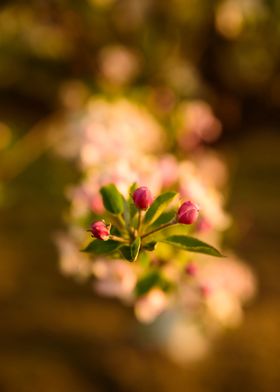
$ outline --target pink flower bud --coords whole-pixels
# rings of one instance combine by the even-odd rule
[[[197,205],[190,201],[186,201],[188,202],[184,202],[180,207],[177,214],[177,219],[179,223],[186,224],[191,224],[195,222],[198,217],[199,209]]]
[[[210,295],[212,291],[210,287],[204,284],[200,286],[199,289],[202,296],[202,297],[206,298],[210,296],[208,295]]]
[[[89,202],[90,202],[90,207],[93,212],[100,215],[104,213],[104,207],[101,195],[99,194],[101,193],[97,193],[93,195]]]
[[[194,277],[197,273],[197,268],[196,264],[192,263],[189,263],[186,267],[185,272],[186,270],[186,272],[189,276]]]
[[[91,224],[91,230],[93,237],[94,237],[101,240],[106,241],[109,239],[110,231],[110,230],[103,221],[98,221]]]
[[[211,223],[205,218],[201,218],[198,222],[197,225],[197,231],[200,232],[200,233],[209,231],[212,227]]]
[[[152,195],[150,191],[147,187],[143,186],[135,190],[135,191],[133,194],[133,199],[135,204],[138,209],[145,210],[149,208],[153,201],[153,199]]]

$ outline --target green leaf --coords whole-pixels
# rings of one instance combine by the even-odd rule
[[[147,211],[145,215],[144,221],[144,225],[151,224],[158,219],[158,218],[167,207],[172,200],[174,199],[177,194],[176,192],[167,192],[158,196]]]
[[[170,210],[172,211],[163,212],[154,222],[151,227],[151,229],[157,228],[158,227],[162,225],[170,222],[175,216],[176,212],[174,210]]]
[[[141,266],[142,267],[146,269],[150,264],[151,261],[149,255],[148,256],[147,252],[140,252],[138,258],[138,262]]]
[[[134,183],[130,186],[129,191],[129,195],[127,201],[124,202],[124,216],[126,224],[126,226],[130,228],[132,233],[132,228],[135,228],[136,224],[136,220],[134,219],[138,211],[138,210],[135,205],[133,199],[133,194],[134,192],[137,188],[137,183]]]
[[[124,202],[123,197],[114,184],[110,184],[101,188],[100,190],[101,196],[102,194],[103,203],[107,211],[113,214],[122,214],[124,210]]]
[[[130,218],[130,222],[131,226],[132,224],[133,219],[138,211],[138,210],[135,205],[133,199],[133,194],[134,192],[137,188],[137,183],[133,183],[131,187],[130,188],[129,193],[129,197],[128,201],[129,207]]]
[[[131,256],[133,262],[134,261],[137,259],[141,245],[141,238],[139,237],[137,237],[131,245],[130,248],[131,252]]]
[[[82,252],[93,253],[97,255],[107,254],[111,253],[116,250],[121,246],[120,242],[114,241],[112,240],[104,241],[97,239],[96,239],[92,241],[92,242],[88,244],[86,248],[82,250]]]
[[[158,272],[156,271],[152,271],[152,272],[139,279],[136,285],[135,289],[135,293],[137,296],[141,296],[147,293],[151,289],[159,284],[160,280],[160,276]]]
[[[132,198],[133,194],[138,187],[138,186],[136,182],[135,182],[130,186],[129,190],[129,194]]]
[[[151,242],[157,242],[165,240],[168,237],[178,235],[185,235],[189,234],[190,229],[191,229],[189,225],[182,224],[178,223],[165,227],[164,227],[153,233],[143,238],[143,241],[144,245]]]
[[[148,251],[154,251],[157,244],[157,242],[150,242],[144,245],[144,249],[146,249]]]
[[[160,241],[162,242],[179,247],[179,248],[192,252],[205,254],[218,257],[223,257],[223,255],[215,248],[209,245],[208,244],[197,239],[192,237],[180,235],[174,235],[166,238]]]
[[[137,283],[135,288],[135,292],[136,296],[142,296],[148,293],[152,288],[157,287],[161,288],[164,291],[168,291],[173,288],[172,287],[172,283],[167,280],[162,276],[160,274],[158,271],[151,271],[146,275],[140,278]]]
[[[137,237],[131,245],[129,246],[126,245],[121,247],[120,250],[121,253],[126,260],[131,261],[131,262],[136,260],[138,256],[141,245],[141,241],[140,237]]]
[[[124,245],[126,246],[123,246],[119,249],[122,256],[127,260],[131,262],[132,261],[131,258],[131,253],[130,246]]]

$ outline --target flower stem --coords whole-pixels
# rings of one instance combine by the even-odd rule
[[[109,239],[110,238],[112,240],[125,243],[128,243],[128,241],[120,237],[114,235],[110,235]]]
[[[172,220],[172,221],[163,225],[162,225],[155,229],[141,236],[142,239],[163,229],[164,228],[168,227],[176,223],[176,220]]]
[[[140,236],[140,232],[142,220],[142,212],[140,209],[138,212],[138,219],[137,230],[138,236]]]
[[[121,226],[124,228],[126,227],[126,224],[124,219],[122,215],[120,213],[118,216],[117,214],[117,219]]]
[[[116,227],[120,232],[124,231],[125,227],[125,223],[121,215],[111,215],[110,218],[112,225]]]

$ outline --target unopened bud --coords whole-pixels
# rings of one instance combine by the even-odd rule
[[[197,273],[197,268],[196,264],[192,263],[190,263],[186,266],[185,270],[188,275],[192,277],[194,277]]]
[[[149,208],[153,201],[153,199],[152,195],[150,191],[147,187],[143,186],[135,190],[135,191],[133,194],[133,199],[135,204],[138,209],[145,210]]]
[[[91,230],[92,234],[95,238],[105,241],[109,240],[110,230],[103,221],[98,221],[91,224]]]
[[[212,291],[211,288],[207,285],[204,284],[200,286],[199,289],[202,296],[202,297],[206,298],[210,296],[208,295],[210,295]]]
[[[177,214],[177,219],[179,223],[186,224],[191,224],[195,222],[197,220],[199,212],[199,209],[197,205],[190,201],[186,201],[188,202],[184,202],[180,207]]]
[[[200,233],[209,231],[212,227],[211,223],[205,218],[201,218],[197,223],[197,227],[196,227],[198,232]]]

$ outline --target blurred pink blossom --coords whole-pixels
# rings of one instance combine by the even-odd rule
[[[155,251],[155,258],[148,261],[145,265],[108,258],[89,257],[80,252],[81,245],[89,240],[85,228],[81,228],[81,218],[88,217],[91,212],[103,214],[104,208],[99,191],[101,186],[113,183],[126,198],[132,183],[148,187],[155,196],[164,190],[170,188],[178,191],[181,198],[180,202],[190,200],[199,205],[201,216],[192,229],[195,236],[219,247],[223,231],[229,226],[231,219],[224,209],[225,200],[224,193],[228,175],[224,163],[215,153],[200,146],[188,160],[180,161],[175,155],[166,153],[167,142],[166,135],[156,119],[145,107],[123,98],[114,101],[96,97],[89,100],[87,105],[76,110],[70,118],[67,130],[72,139],[72,153],[76,158],[83,173],[83,178],[79,185],[68,190],[68,197],[71,201],[69,235],[58,241],[61,255],[61,268],[64,273],[80,277],[95,277],[94,288],[100,295],[116,297],[133,306],[137,318],[144,323],[150,323],[162,313],[169,309],[190,317],[195,316],[208,326],[235,325],[242,315],[242,304],[254,294],[255,286],[254,277],[249,269],[233,257],[224,260],[214,260],[207,256],[189,255],[166,244],[159,244]],[[208,104],[202,101],[191,101],[180,106],[177,115],[179,129],[176,136],[184,149],[191,149],[200,145],[202,141],[211,141],[218,137],[221,130],[221,125]],[[113,83],[125,83],[132,77],[130,64],[127,69],[127,79],[118,79],[119,68],[113,69],[107,59],[119,58],[121,63],[128,65],[130,61],[121,47],[105,48],[100,57],[101,71],[105,79]],[[135,295],[134,289],[139,278],[152,266],[160,270],[161,277],[171,283],[170,291],[164,292],[159,287],[155,287],[138,299]],[[179,348],[179,339],[195,335],[201,352],[205,349],[205,342],[193,325],[179,317],[181,321],[170,333]],[[177,199],[170,207],[176,210],[179,206]],[[188,356],[185,346],[181,358]]]
[[[120,45],[112,45],[103,48],[99,54],[99,65],[101,74],[106,81],[113,84],[118,85],[122,85],[127,83],[131,81],[136,75],[139,69],[139,56],[132,50]]]
[[[196,166],[190,161],[184,161],[180,163],[179,172],[179,185],[180,193],[183,198],[188,198],[194,200],[200,207],[200,209],[204,216],[212,226],[218,230],[224,230],[230,225],[230,216],[224,212],[223,208],[224,200],[222,194],[213,186],[209,186],[200,173]]]
[[[97,279],[94,283],[94,287],[97,292],[101,295],[112,297],[116,297],[121,299],[125,301],[130,301],[133,297],[133,290],[135,286],[136,282],[136,274],[133,268],[130,264],[123,260],[110,260],[99,258],[94,261],[92,265],[92,273]]]
[[[166,188],[170,187],[174,185],[178,179],[178,171],[179,163],[177,159],[172,155],[170,154],[166,154],[161,157],[158,162],[158,167],[160,172],[162,187]]]
[[[156,151],[162,148],[164,144],[164,134],[161,128],[150,113],[143,107],[124,99],[121,99],[111,102],[101,99],[92,99],[89,103],[86,110],[78,125],[82,132],[80,153],[82,166],[87,167],[94,165],[98,165],[104,162],[112,162],[121,158],[129,160],[134,159],[136,155]]]
[[[223,193],[225,191],[225,187],[228,181],[228,170],[226,165],[222,158],[218,154],[208,149],[202,148],[197,150],[194,156],[192,157],[192,161],[204,183],[211,187],[214,187],[218,189],[223,189]]]
[[[235,257],[227,257],[226,259],[220,260],[213,260],[203,264],[199,270],[197,278],[201,284],[207,284],[212,292],[221,291],[219,290],[229,292],[241,301],[246,301],[252,298],[255,292],[255,278],[250,268],[240,261]]]
[[[164,311],[168,305],[169,301],[167,296],[160,288],[154,288],[148,292],[148,293],[141,297],[136,301],[135,308],[135,312],[136,316],[141,322],[146,323],[150,323]]]
[[[206,102],[199,100],[195,101],[185,102],[180,105],[178,112],[179,121],[182,125],[178,129],[178,142],[182,149],[188,151],[194,148],[203,141],[208,142],[213,142],[220,136],[222,128],[219,120],[215,116],[210,106]]]
[[[58,233],[55,237],[56,244],[57,244],[60,254],[60,266],[61,270],[65,275],[69,275],[77,278],[83,280],[87,278],[91,275],[91,264],[90,259],[88,255],[80,252],[78,244],[73,241],[73,237],[66,235],[62,233]]]
[[[212,229],[212,225],[211,224],[206,218],[202,217],[198,220],[196,227],[197,231],[199,232],[203,232],[203,233],[207,232]]]

